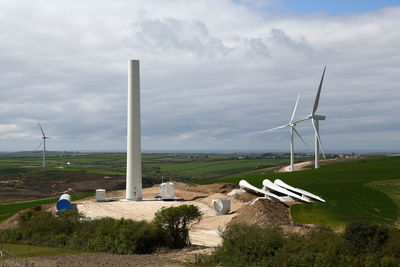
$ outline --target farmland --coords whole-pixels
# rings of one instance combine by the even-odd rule
[[[94,190],[98,188],[105,188],[107,191],[125,189],[125,183],[126,153],[49,153],[46,160],[47,164],[45,169],[40,167],[42,163],[41,153],[21,152],[20,153],[4,154],[0,155],[0,221],[7,219],[20,210],[36,206],[55,203],[62,192],[72,193],[73,199],[93,194]],[[286,159],[272,159],[262,158],[261,154],[240,156],[233,154],[226,155],[222,154],[163,154],[155,153],[153,154],[143,154],[142,164],[143,174],[143,185],[146,187],[170,178],[176,181],[192,182],[207,179],[212,179],[231,174],[260,169],[285,163]]]
[[[267,158],[260,154],[228,154],[150,153],[143,155],[142,162],[144,187],[161,182],[162,178],[193,183],[208,184],[216,182],[225,182],[238,183],[241,179],[245,179],[254,185],[260,187],[262,180],[266,178],[273,180],[278,178],[294,186],[316,193],[326,199],[328,203],[315,203],[308,205],[296,205],[291,207],[291,213],[295,223],[326,225],[336,228],[342,228],[347,222],[363,219],[381,223],[398,224],[398,215],[400,204],[400,157],[372,157],[324,162],[321,169],[316,170],[312,169],[291,173],[274,173],[278,167],[289,162],[284,158]],[[71,188],[73,194],[92,192],[97,188],[103,187],[109,190],[123,189],[125,185],[125,173],[126,155],[122,153],[65,153],[49,154],[46,169],[40,168],[41,158],[39,153],[23,154],[3,155],[0,159],[0,180],[5,181],[17,180],[21,183],[0,184],[0,203],[9,204],[29,199],[37,201],[53,201],[64,190]],[[1,218],[9,217],[10,212],[6,214],[0,214]]]
[[[400,208],[400,197],[399,193],[400,187],[400,157],[374,157],[362,159],[330,162],[325,164],[318,170],[313,169],[291,173],[274,173],[263,170],[252,171],[245,173],[226,176],[219,179],[205,181],[202,183],[225,182],[238,183],[241,179],[245,179],[254,185],[260,187],[263,179],[280,179],[291,185],[313,192],[323,197],[328,203],[315,203],[308,205],[295,205],[291,207],[291,213],[295,223],[326,225],[339,229],[347,223],[357,220],[367,220],[380,223],[393,224],[398,224],[398,216]]]

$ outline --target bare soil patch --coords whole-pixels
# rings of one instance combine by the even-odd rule
[[[256,224],[261,225],[268,224],[289,225],[291,224],[290,213],[288,206],[282,203],[277,202],[272,200],[264,199],[260,199],[253,204],[254,205],[247,204],[243,206],[237,211],[238,215],[231,220],[230,224],[242,223],[240,224]]]
[[[126,191],[122,190],[114,194],[115,201],[97,202],[92,198],[76,202],[77,208],[79,212],[83,213],[86,217],[93,218],[109,217],[118,219],[121,218],[151,221],[154,217],[155,212],[164,207],[171,207],[185,204],[190,205],[195,205],[199,208],[203,215],[199,223],[194,224],[189,233],[190,239],[193,244],[205,246],[217,246],[221,244],[222,240],[220,236],[220,231],[225,229],[227,224],[237,215],[236,211],[242,207],[245,203],[227,195],[231,190],[239,187],[234,184],[221,183],[209,185],[202,185],[190,186],[184,183],[174,182],[175,188],[175,194],[177,201],[168,201],[156,200],[154,196],[160,194],[160,185],[142,189],[143,201],[138,202],[124,201]],[[213,198],[229,198],[231,201],[231,209],[229,214],[216,216],[213,208],[211,205]]]

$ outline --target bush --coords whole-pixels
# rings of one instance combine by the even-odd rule
[[[277,251],[282,248],[284,244],[284,240],[282,232],[278,227],[263,227],[255,225],[250,226],[239,224],[235,224],[222,233],[223,240],[223,244],[221,248],[217,250],[216,255],[215,255],[218,262],[222,262],[231,265],[240,266],[250,264],[261,264],[261,266],[272,264],[276,266],[274,258]]]
[[[213,252],[210,256],[202,255],[198,257],[198,264],[225,266],[329,266],[400,266],[400,230],[365,222],[356,222],[350,224],[346,227],[345,234],[339,234],[327,229],[319,229],[306,235],[294,234],[284,234],[280,229],[273,226],[264,226],[232,225],[223,232],[223,244]],[[363,249],[356,248],[359,244]]]
[[[29,210],[21,214],[17,228],[0,230],[0,242],[20,242],[55,247],[65,247],[77,249],[121,254],[150,253],[159,247],[168,247],[173,248],[182,247],[189,243],[188,232],[192,223],[200,219],[201,214],[196,206],[183,205],[183,206],[169,208],[160,210],[156,215],[154,222],[137,221],[122,219],[118,220],[110,218],[106,218],[91,221],[83,220],[82,215],[75,211],[66,211],[60,212],[55,216],[49,212]]]
[[[176,248],[181,248],[189,244],[190,244],[189,235],[189,231],[192,225],[200,220],[202,215],[200,211],[197,206],[191,205],[182,205],[180,206],[167,208],[163,208],[157,212],[156,211],[154,222],[158,225],[167,230],[167,241],[171,247]]]
[[[343,237],[349,246],[351,250],[355,253],[366,252],[374,252],[378,250],[386,243],[389,238],[389,230],[387,227],[369,222],[365,221],[357,221],[347,225],[344,232]]]

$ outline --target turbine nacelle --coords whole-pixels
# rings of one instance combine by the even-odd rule
[[[309,119],[313,118],[311,119],[320,120],[325,120],[326,118],[326,116],[324,115],[311,115],[311,118]]]

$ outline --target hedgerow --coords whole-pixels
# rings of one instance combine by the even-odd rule
[[[232,225],[223,232],[223,244],[210,255],[201,255],[195,264],[210,266],[332,266],[400,266],[400,230],[368,222],[354,222],[347,225],[344,234],[334,232],[329,229],[319,229],[306,235],[294,234],[285,234],[276,226],[264,226]]]
[[[192,222],[197,221],[201,215],[197,207],[195,206],[182,205],[161,210],[157,215],[155,220],[151,222],[141,221],[135,221],[128,219],[118,219],[106,218],[95,220],[86,220],[76,211],[62,211],[56,216],[49,212],[29,210],[23,213],[20,217],[17,227],[0,231],[0,242],[33,244],[54,247],[62,247],[92,251],[122,254],[150,253],[160,247],[166,247],[171,248],[182,247],[189,244],[188,230]],[[180,225],[178,229],[165,227],[165,221],[175,225]],[[176,215],[171,218],[170,214]],[[184,220],[185,224],[181,224]]]

